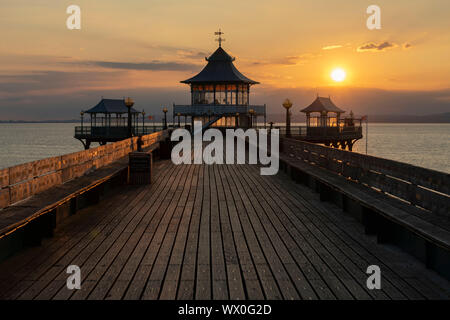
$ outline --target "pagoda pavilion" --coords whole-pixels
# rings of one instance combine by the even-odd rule
[[[195,76],[181,82],[190,86],[191,92],[191,105],[174,105],[173,110],[174,120],[177,116],[179,124],[182,116],[187,124],[188,118],[193,125],[193,121],[201,121],[204,129],[210,126],[217,127],[241,127],[246,128],[254,126],[259,116],[263,117],[266,122],[266,105],[250,105],[250,87],[259,83],[250,79],[243,75],[234,65],[235,58],[231,57],[221,46],[223,40],[221,36],[223,33],[220,31],[214,34],[218,35],[219,46],[215,52],[208,58],[206,58],[207,64],[202,71]]]
[[[350,116],[342,119],[342,115],[345,111],[336,106],[332,101],[330,97],[317,97],[310,105],[300,111],[306,114],[306,123],[307,127],[306,136],[301,139],[311,142],[318,143],[323,143],[328,146],[339,147],[343,149],[347,149],[351,151],[354,143],[358,140],[362,138],[362,134],[361,119],[355,119],[351,111]]]
[[[75,138],[81,141],[85,149],[89,149],[92,142],[97,142],[101,145],[111,142],[118,141],[136,135],[140,135],[150,133],[148,128],[144,126],[144,121],[145,111],[140,112],[132,107],[134,103],[131,98],[123,99],[102,99],[93,107],[80,113],[81,117],[81,126],[75,127]],[[84,114],[89,115],[89,121],[84,121]],[[140,115],[142,120],[142,126],[139,126],[139,122]]]

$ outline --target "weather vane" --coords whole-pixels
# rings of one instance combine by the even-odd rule
[[[226,40],[221,37],[224,33],[220,31],[222,30],[219,27],[219,31],[214,33],[216,34],[214,35],[219,36],[218,39],[215,40],[219,42],[219,47],[221,47],[222,41],[224,41]]]

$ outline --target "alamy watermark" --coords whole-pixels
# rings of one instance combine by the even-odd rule
[[[66,273],[71,275],[67,278],[66,285],[66,287],[70,290],[72,290],[77,289],[77,290],[81,289],[81,270],[79,266],[75,265],[69,265],[67,268]]]
[[[367,267],[366,273],[370,275],[367,279],[366,284],[366,285],[369,290],[379,289],[377,290],[381,289],[381,271],[379,266],[377,265],[371,265]]]
[[[69,30],[81,30],[81,10],[80,6],[76,5],[71,5],[66,8],[66,13],[71,15],[66,19],[66,25]],[[366,9],[366,13],[371,15],[366,19],[366,25],[369,30],[381,29],[381,8],[377,5],[369,5]]]
[[[367,18],[366,25],[369,30],[380,29],[381,29],[381,10],[379,6],[377,5],[371,5],[367,7],[366,12],[366,13],[371,15]]]
[[[71,15],[66,19],[66,25],[69,30],[80,30],[81,28],[81,8],[77,5],[71,5],[67,7],[66,12],[66,13]]]
[[[246,155],[248,154],[248,164],[260,164],[267,167],[261,167],[260,172],[261,175],[273,175],[277,174],[279,167],[279,129],[268,130],[263,128],[258,130],[250,128],[245,131],[242,129],[226,129],[225,144],[225,153],[224,150],[224,139],[222,131],[212,128],[208,129],[202,134],[202,123],[199,121],[194,121],[193,145],[190,131],[181,128],[174,130],[171,136],[171,141],[181,141],[172,148],[171,158],[173,163],[177,165],[180,164],[246,164]],[[204,149],[203,142],[210,142]],[[248,153],[246,151],[246,144],[248,147]]]

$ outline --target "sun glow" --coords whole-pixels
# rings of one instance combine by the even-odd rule
[[[342,82],[346,77],[346,73],[343,69],[339,68],[335,68],[331,73],[331,78],[336,82]]]

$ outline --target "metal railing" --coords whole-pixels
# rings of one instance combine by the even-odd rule
[[[128,135],[128,130],[127,126],[122,126],[118,127],[110,126],[95,127],[87,126],[75,126],[75,137],[97,137],[120,138],[126,138]],[[163,126],[159,125],[153,125],[149,126],[142,126],[132,127],[132,132],[134,136],[137,136],[149,134],[163,130]]]
[[[173,105],[173,114],[175,115],[179,114],[183,116],[187,115],[189,116],[228,115],[236,115],[236,113],[243,114],[248,114],[251,109],[255,111],[255,115],[264,115],[266,112],[266,105],[250,105],[246,106],[230,105]]]
[[[449,174],[396,161],[327,147],[298,140],[283,138],[280,145],[281,152],[294,160],[300,160],[326,169],[359,183],[392,195],[405,201],[440,215],[448,219],[450,215],[450,178]]]

